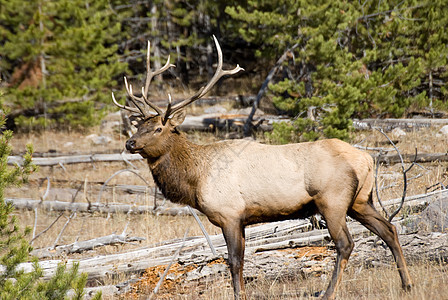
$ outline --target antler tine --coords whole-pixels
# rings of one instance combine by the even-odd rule
[[[175,65],[170,64],[170,57],[169,55],[165,65],[160,69],[155,71],[151,71],[150,66],[150,43],[148,40],[148,46],[146,58],[146,67],[147,71],[145,83],[144,87],[142,87],[142,96],[140,97],[134,95],[133,92],[132,85],[127,82],[127,78],[125,76],[124,79],[125,87],[130,99],[136,107],[122,106],[124,105],[119,104],[113,96],[113,102],[119,107],[130,111],[139,113],[141,115],[146,118],[154,115],[149,109],[149,108],[153,109],[156,113],[156,115],[165,115],[162,109],[149,101],[147,95],[149,88],[151,82],[153,77],[160,74]],[[138,104],[143,104],[143,108],[141,105]]]
[[[166,62],[164,66],[158,70],[154,71],[151,71],[150,66],[150,43],[148,40],[148,46],[147,50],[146,63],[147,75],[146,77],[145,90],[147,94],[148,90],[148,89],[153,77],[162,73],[171,67],[175,67],[175,65],[171,64],[170,63],[170,54],[168,57]]]
[[[153,77],[158,75],[166,71],[167,70],[171,67],[175,67],[175,65],[171,64],[170,61],[170,55],[168,56],[167,61],[163,67],[158,70],[154,71],[151,71],[150,64],[150,41],[148,41],[147,53],[146,58],[146,68],[147,72],[146,77],[144,89],[142,86],[142,96],[146,104],[152,108],[160,115],[164,114],[163,113],[162,109],[152,103],[148,100],[147,94],[149,90],[149,86],[151,82]]]
[[[142,112],[139,108],[126,106],[124,105],[119,104],[116,100],[114,96],[114,94],[112,91],[112,99],[114,104],[120,108],[123,109],[133,112],[137,113],[142,114]]]
[[[203,86],[198,92],[189,98],[175,105],[169,110],[167,109],[165,113],[165,117],[166,119],[171,115],[188,105],[194,101],[202,97],[211,90],[211,89],[218,81],[222,76],[235,74],[244,69],[237,64],[235,68],[231,70],[222,70],[223,62],[222,51],[218,41],[214,35],[213,36],[214,41],[217,49],[218,57],[218,66],[216,71],[214,75],[207,85]]]
[[[145,107],[145,103],[142,98],[135,96],[133,93],[132,85],[130,84],[128,84],[127,79],[128,78],[124,77],[125,88],[127,92],[127,93],[130,97],[130,99],[134,104],[138,110],[141,115],[146,118],[152,115],[152,114],[145,109],[144,111],[137,103],[138,102],[142,103]],[[162,111],[159,108],[160,112]]]

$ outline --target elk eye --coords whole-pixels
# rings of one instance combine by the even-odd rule
[[[159,127],[155,129],[154,133],[159,133],[163,130],[161,129],[163,128]]]

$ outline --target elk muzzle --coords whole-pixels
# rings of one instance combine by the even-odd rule
[[[132,153],[135,153],[136,151],[136,141],[132,138],[130,138],[130,139],[126,141],[126,149]]]

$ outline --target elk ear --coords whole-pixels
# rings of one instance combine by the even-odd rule
[[[186,114],[184,110],[180,110],[173,115],[171,119],[169,119],[170,124],[174,127],[178,126],[182,124],[185,118]]]

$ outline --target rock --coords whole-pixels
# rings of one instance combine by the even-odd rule
[[[96,145],[105,145],[109,144],[112,140],[109,136],[98,136],[97,138],[93,139],[92,138],[92,142]]]
[[[105,132],[109,133],[118,130],[121,123],[120,121],[103,121],[101,124],[100,128],[101,132],[105,133]]]
[[[112,138],[108,136],[104,136],[104,135],[99,136],[96,134],[92,134],[88,136],[87,135],[86,139],[91,141],[93,144],[98,145],[104,145],[109,144],[112,140]]]
[[[72,142],[67,142],[63,144],[64,149],[65,148],[69,148],[73,147],[74,143]]]
[[[408,226],[425,232],[448,232],[448,197],[440,198],[435,201],[430,203],[418,217],[417,220]]]
[[[209,107],[205,109],[204,108],[204,113],[208,114],[219,113],[217,114],[222,114],[227,113],[227,110],[223,107],[220,105],[216,105]]]
[[[448,137],[448,125],[446,125],[442,127],[436,135],[438,137],[445,136],[443,137]]]
[[[87,138],[85,139],[90,140],[95,138],[99,136],[96,134],[91,134],[85,137]]]
[[[391,132],[392,136],[394,136],[396,138],[403,136],[406,136],[405,130],[404,132],[401,128],[396,127],[398,128],[394,128]]]

